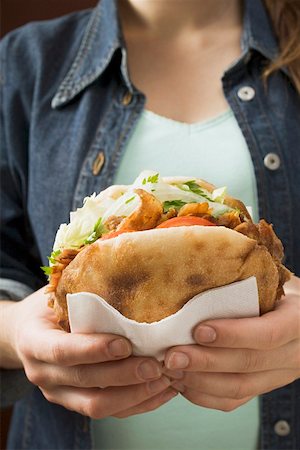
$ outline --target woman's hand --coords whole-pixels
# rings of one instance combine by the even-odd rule
[[[130,357],[132,351],[130,342],[120,336],[105,334],[76,334],[66,333],[57,327],[53,311],[47,307],[47,300],[43,288],[10,308],[10,320],[13,324],[11,336],[11,341],[19,362],[19,367],[23,365],[28,379],[34,384],[38,385],[47,400],[93,418],[102,418],[108,416],[124,417],[152,410],[165,403],[178,393],[169,387],[170,383],[168,378],[162,375],[161,365],[153,358]]]
[[[183,370],[182,375],[177,372],[174,376],[179,380],[172,384],[182,395],[193,403],[204,407],[228,411],[233,410],[256,396],[273,390],[288,384],[300,377],[300,278],[293,277],[291,281],[285,285],[286,296],[277,303],[275,310],[257,318],[211,320],[201,324],[194,330],[194,339],[200,345],[180,346],[170,349],[166,355],[165,364],[167,368],[166,374],[171,375],[173,370]]]

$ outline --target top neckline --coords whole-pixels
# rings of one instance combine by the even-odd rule
[[[163,116],[162,116],[147,109],[143,109],[143,116],[147,119],[157,124],[169,126],[169,127],[185,129],[190,131],[204,129],[216,126],[230,118],[234,116],[232,111],[233,110],[229,109],[211,118],[198,122],[192,123],[188,123],[179,121]]]

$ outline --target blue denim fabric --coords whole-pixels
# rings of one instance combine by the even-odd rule
[[[24,286],[24,291],[37,289],[46,282],[38,266],[47,263],[47,255],[51,252],[54,236],[60,223],[68,221],[69,211],[81,205],[84,197],[111,184],[122,153],[144,107],[145,96],[132,85],[127,71],[126,51],[121,34],[114,1],[102,0],[94,10],[72,14],[53,21],[31,24],[9,34],[1,42],[1,136],[2,142],[1,173],[2,195],[1,260],[2,298],[13,298],[17,283]],[[300,238],[299,233],[300,205],[300,100],[285,68],[270,77],[267,87],[262,83],[261,74],[263,66],[278,53],[277,44],[261,0],[246,0],[242,57],[224,73],[222,80],[224,92],[247,142],[256,174],[260,216],[272,222],[285,247],[287,266],[300,276]],[[24,395],[16,403],[9,443],[11,449],[60,449],[91,448],[89,422],[86,418],[46,401],[36,387],[26,391],[24,383]],[[298,381],[261,397],[261,449],[292,450],[300,448],[300,382]],[[16,383],[18,371],[3,371],[2,394],[6,402],[15,400],[11,387]],[[280,159],[280,167],[271,171],[263,162],[268,153],[275,153]],[[291,431],[285,436],[276,435],[274,427],[279,420],[288,421]],[[255,90],[254,99],[247,101],[241,99],[238,93],[245,85]],[[99,174],[93,175],[93,163],[101,151],[105,157],[105,162]],[[125,101],[129,92],[132,96],[131,101]]]

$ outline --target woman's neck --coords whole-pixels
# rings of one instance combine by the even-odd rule
[[[179,121],[191,123],[200,121],[216,115],[229,108],[222,90],[221,79],[225,71],[241,55],[242,13],[243,0],[119,0],[119,15],[127,51],[127,62],[131,81],[146,97],[146,108],[156,113]]]
[[[195,31],[199,32],[217,29],[221,25],[223,30],[241,25],[242,11],[242,0],[211,0],[207,1],[195,0],[119,0],[119,6],[120,14],[125,20],[129,29],[137,31],[142,28],[144,32],[151,34],[169,36],[188,33]]]

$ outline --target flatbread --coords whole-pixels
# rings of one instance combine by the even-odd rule
[[[163,229],[156,229],[122,234],[109,240],[99,240],[83,249],[64,270],[54,295],[54,308],[62,326],[67,330],[68,324],[66,293],[91,292],[99,295],[126,317],[141,322],[151,322],[158,321],[176,312],[190,299],[197,294],[205,291],[253,276],[257,279],[261,313],[273,309],[279,283],[278,269],[271,255],[264,245],[259,245],[257,241],[233,230],[221,226],[217,227],[191,226]]]

